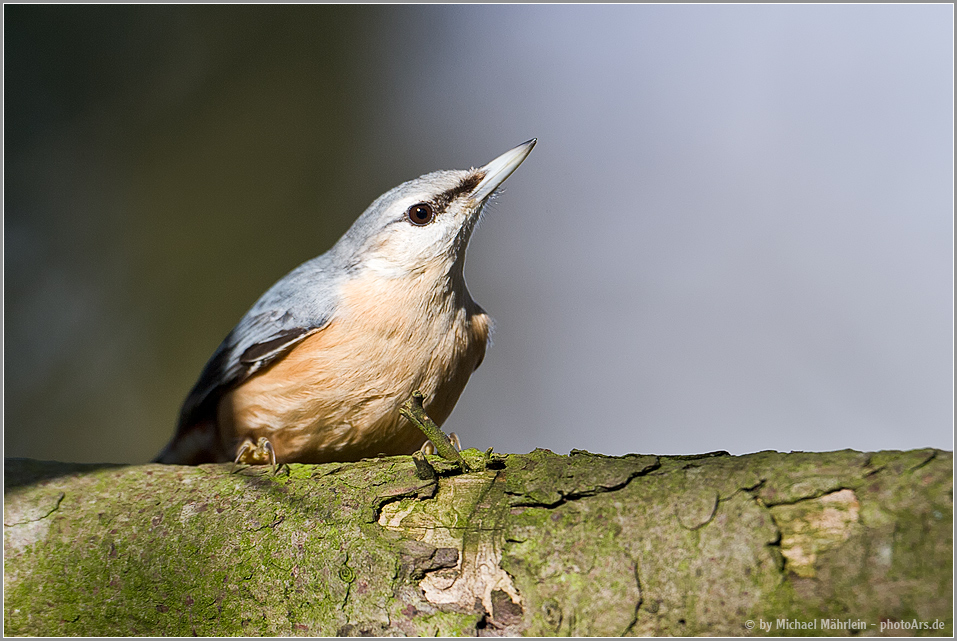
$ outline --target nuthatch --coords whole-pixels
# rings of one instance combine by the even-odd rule
[[[178,464],[236,461],[249,463],[354,461],[368,456],[410,454],[424,444],[425,436],[398,412],[416,389],[424,393],[426,411],[439,426],[447,419],[471,375],[483,360],[489,335],[489,316],[470,296],[463,274],[467,243],[489,197],[526,158],[537,141],[533,138],[478,169],[437,171],[402,184],[378,198],[328,252],[299,266],[272,286],[245,315],[213,354],[182,406],[176,433],[154,462]]]

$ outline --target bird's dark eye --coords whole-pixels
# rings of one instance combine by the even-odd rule
[[[432,221],[434,217],[434,211],[431,205],[427,203],[419,203],[410,207],[407,212],[407,216],[410,222],[415,225],[420,226],[426,225]]]

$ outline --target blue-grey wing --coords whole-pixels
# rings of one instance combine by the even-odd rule
[[[301,340],[327,326],[332,319],[337,305],[339,280],[344,276],[343,270],[330,270],[327,254],[304,264],[279,281],[263,295],[222,342],[206,364],[196,383],[184,402],[179,419],[177,435],[210,416],[223,393],[239,384],[258,371],[279,359]]]

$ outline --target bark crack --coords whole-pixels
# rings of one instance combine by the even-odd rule
[[[35,518],[31,518],[19,520],[10,523],[4,522],[4,527],[12,527],[34,523],[41,521],[49,517],[54,513],[58,511],[61,504],[65,496],[65,492],[60,492],[57,496],[55,503],[47,512]]]
[[[808,495],[791,499],[771,500],[765,500],[760,497],[755,497],[762,501],[762,504],[769,508],[779,506],[786,506],[795,505],[807,501],[817,500],[824,496],[846,490],[857,493],[855,488],[838,484],[837,486],[825,488]]]
[[[770,505],[766,503],[757,493],[766,483],[766,479],[761,479],[758,483],[751,487],[740,488],[734,494],[743,491],[751,497],[756,506],[764,512],[768,517],[774,529],[774,538],[764,544],[768,549],[779,575],[781,582],[785,582],[787,578],[786,565],[786,560],[782,552],[781,545],[783,537],[780,525],[775,517]]]
[[[622,636],[627,636],[633,634],[633,631],[638,622],[639,616],[639,612],[644,600],[638,560],[634,559],[633,558],[635,579],[638,591],[638,599],[635,606],[633,619],[625,629],[622,634]]]
[[[378,496],[375,503],[372,507],[373,513],[373,517],[372,522],[379,522],[381,518],[383,510],[388,505],[409,498],[415,498],[419,500],[424,500],[433,499],[437,493],[438,489],[437,478],[392,494],[383,496]],[[440,472],[437,477],[443,477]]]
[[[282,523],[285,519],[285,515],[278,515],[271,523],[267,523],[257,527],[245,530],[248,532],[258,532],[262,531],[266,529],[273,529]]]
[[[932,450],[927,458],[923,461],[907,469],[908,472],[912,472],[925,466],[929,464],[937,458],[937,450]]]
[[[782,577],[786,578],[792,574],[804,578],[813,578],[816,574],[815,567],[820,554],[843,544],[852,533],[852,528],[861,524],[859,513],[860,509],[856,491],[852,488],[844,487],[815,496],[769,505],[757,498],[758,504],[766,508],[776,533],[775,538],[768,543]],[[795,513],[794,506],[809,502],[815,502],[806,513],[800,506]],[[783,516],[787,527],[776,518],[775,511]]]
[[[597,486],[589,490],[565,493],[561,489],[557,490],[561,497],[556,501],[548,503],[540,501],[523,501],[511,502],[510,506],[515,508],[522,507],[533,507],[549,509],[553,509],[570,502],[603,494],[623,490],[635,479],[650,474],[661,467],[660,458],[656,458],[655,462],[647,468],[637,470],[629,475],[623,482],[609,486]],[[506,495],[519,498],[522,494],[505,491]]]

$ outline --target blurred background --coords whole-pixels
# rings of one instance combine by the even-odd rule
[[[5,6],[4,371],[4,455],[75,461],[147,462],[171,436],[180,404],[218,343],[266,288],[296,265],[328,249],[373,199],[393,186],[431,170],[477,166],[533,136],[540,143],[489,210],[473,238],[466,273],[473,296],[496,320],[494,343],[445,427],[462,435],[465,446],[510,451],[585,449],[609,454],[728,451],[953,448],[953,5],[665,6]]]

